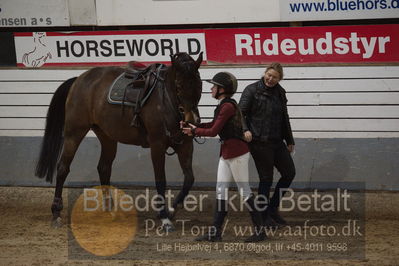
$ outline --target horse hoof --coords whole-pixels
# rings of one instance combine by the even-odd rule
[[[172,224],[167,224],[163,225],[163,231],[167,233],[173,232],[177,230],[176,229]]]
[[[170,220],[169,218],[163,218],[165,219],[161,219],[162,225],[162,227],[163,231],[167,233],[172,232],[176,230],[173,224]]]
[[[58,228],[62,227],[63,224],[62,221],[61,217],[59,217],[53,220],[51,226],[52,224],[52,228]]]

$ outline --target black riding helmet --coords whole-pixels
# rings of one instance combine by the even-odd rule
[[[236,77],[232,74],[228,72],[218,72],[211,80],[207,81],[209,82],[220,87],[224,88],[224,92],[223,94],[233,95],[237,90],[237,81]],[[217,97],[221,95],[218,89],[217,96]]]

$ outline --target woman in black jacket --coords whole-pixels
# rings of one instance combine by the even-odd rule
[[[245,138],[249,143],[250,152],[255,162],[259,177],[259,181],[258,194],[270,198],[270,190],[273,180],[273,167],[276,167],[281,176],[275,188],[273,196],[269,202],[269,206],[263,214],[264,222],[267,225],[286,224],[286,222],[280,215],[278,209],[280,198],[284,193],[283,189],[289,187],[295,175],[295,168],[294,163],[290,154],[294,151],[294,142],[287,109],[287,100],[285,90],[280,86],[279,81],[283,79],[283,71],[282,66],[278,63],[273,63],[267,67],[264,75],[260,80],[246,87],[241,97],[239,104],[245,119],[244,132]]]

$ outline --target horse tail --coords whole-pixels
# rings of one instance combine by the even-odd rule
[[[62,150],[64,140],[63,138],[63,134],[65,115],[65,105],[67,96],[72,85],[77,78],[75,77],[67,80],[58,87],[51,101],[47,114],[45,131],[40,153],[40,156],[36,166],[35,175],[40,178],[46,177],[46,181],[52,183],[54,172]]]

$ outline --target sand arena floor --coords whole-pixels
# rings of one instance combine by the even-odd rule
[[[131,226],[132,219],[128,216],[128,230],[118,230],[115,226],[112,236],[117,240],[125,239],[128,235],[133,235],[129,245],[120,247],[121,252],[114,256],[96,256],[82,249],[75,237],[69,217],[73,210],[66,199],[75,189],[64,189],[64,210],[62,216],[66,224],[57,229],[50,227],[51,214],[50,209],[54,188],[0,187],[0,265],[165,265],[311,265],[399,265],[399,193],[383,192],[369,192],[365,195],[364,237],[348,239],[317,237],[303,241],[303,236],[296,235],[270,239],[257,246],[251,246],[251,251],[243,241],[244,237],[234,237],[232,225],[250,225],[250,220],[247,214],[241,215],[234,213],[228,216],[230,226],[226,230],[223,241],[217,244],[222,253],[214,252],[208,253],[204,244],[201,248],[193,239],[191,228],[198,225],[202,226],[211,224],[213,209],[212,203],[207,204],[202,213],[180,211],[174,219],[186,220],[185,229],[186,234],[182,234],[182,223],[176,223],[176,231],[166,236],[157,234],[155,226],[148,232],[149,221],[154,220],[157,224],[156,214],[151,212],[138,215],[134,221],[134,231]],[[286,247],[299,242],[303,245],[311,243],[310,247],[300,246],[303,250],[285,250],[285,253],[271,253],[267,250],[270,242],[273,250],[280,245]],[[286,216],[292,226],[302,224],[307,217],[297,213],[291,213]],[[82,237],[93,247],[104,246],[108,243],[96,243],[99,234],[92,233]],[[345,259],[339,258],[339,252],[327,252],[327,249],[342,249],[345,242],[352,251],[345,253]],[[332,216],[328,218],[328,226],[342,227],[342,219]],[[127,217],[119,217],[118,213],[112,218],[114,222]],[[78,226],[75,231],[88,232],[83,228]],[[199,195],[201,191],[193,191],[193,195]],[[364,253],[363,258],[358,258],[363,249]],[[176,250],[176,242],[179,246],[180,250]],[[137,190],[133,193],[139,193],[144,191]],[[285,232],[283,227],[278,232]]]

